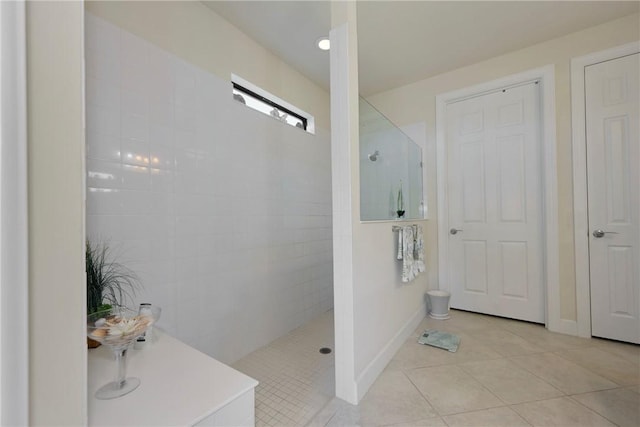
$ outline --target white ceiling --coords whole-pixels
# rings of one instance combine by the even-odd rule
[[[251,1],[237,0],[223,1],[202,1],[207,6],[237,27],[243,32],[315,82],[328,90],[329,86],[329,52],[319,50],[316,46],[316,40],[321,37],[329,35],[331,18],[329,1]]]
[[[636,1],[358,1],[359,70],[360,92],[366,96],[407,84],[535,44],[640,11],[640,2]],[[329,87],[329,54],[315,48],[315,39],[328,34],[330,27],[330,1],[239,1],[204,1],[203,3],[295,68],[326,89]]]

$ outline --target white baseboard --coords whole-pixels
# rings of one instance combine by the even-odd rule
[[[356,380],[357,396],[358,403],[363,397],[405,341],[417,327],[422,320],[426,315],[426,306],[424,302],[411,316],[404,325],[372,361],[363,371]]]

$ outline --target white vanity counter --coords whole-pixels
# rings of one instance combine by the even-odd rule
[[[227,366],[162,332],[155,328],[154,341],[147,343],[143,349],[137,350],[132,348],[127,355],[127,375],[139,378],[142,382],[137,389],[122,397],[110,400],[99,400],[94,397],[95,391],[104,384],[115,379],[116,363],[110,350],[105,346],[89,350],[88,363],[88,408],[89,426],[187,426],[196,425],[219,426],[254,426],[254,388],[258,385],[257,381]]]

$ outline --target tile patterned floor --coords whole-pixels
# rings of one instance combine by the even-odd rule
[[[251,355],[257,357],[252,363],[243,358],[247,373],[259,379],[263,388],[258,390],[256,404],[256,425],[329,427],[344,426],[612,426],[640,427],[640,346],[598,339],[586,339],[551,333],[539,325],[454,310],[449,320],[441,321],[425,318],[402,346],[357,407],[333,397],[333,359],[323,359],[317,352],[320,338],[332,343],[332,312]],[[454,333],[461,337],[460,347],[455,354],[415,343],[422,332],[430,327]],[[291,387],[284,392],[276,386],[283,383]]]
[[[328,311],[308,324],[298,328],[268,345],[248,355],[234,364],[234,368],[258,380],[259,384],[256,390],[256,426],[304,426],[335,396],[334,363],[334,354],[320,354],[319,349],[323,347],[333,348],[333,311]]]

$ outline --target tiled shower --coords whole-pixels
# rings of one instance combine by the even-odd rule
[[[160,305],[164,311],[158,325],[174,336],[223,362],[231,363],[333,307],[330,138],[327,130],[316,128],[316,135],[288,126],[232,100],[231,83],[93,15],[87,13],[86,26],[87,238],[107,242],[121,262],[135,270],[144,286],[132,303],[147,302]]]

